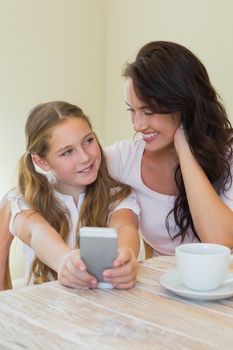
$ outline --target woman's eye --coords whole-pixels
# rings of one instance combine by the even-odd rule
[[[127,111],[134,112],[134,109],[129,107],[129,108],[126,109]]]
[[[145,115],[152,115],[156,113],[152,111],[145,111],[145,113],[144,111]]]

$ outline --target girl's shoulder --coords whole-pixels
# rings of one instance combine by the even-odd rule
[[[122,209],[129,209],[133,211],[137,216],[140,214],[140,208],[138,203],[138,199],[134,191],[132,189],[132,192],[128,195],[119,201],[118,201],[116,205],[114,204],[116,203],[111,204],[109,210],[110,213]],[[113,196],[121,189],[118,187],[113,187],[115,188],[111,188],[110,193],[111,196]]]
[[[23,193],[19,193],[21,192],[15,187],[16,188],[11,189],[6,195],[7,200],[13,202],[11,201],[18,200],[24,200],[24,198],[22,194]]]

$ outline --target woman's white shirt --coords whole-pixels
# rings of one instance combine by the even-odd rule
[[[141,175],[141,168],[142,158],[145,147],[145,142],[141,139],[136,141],[130,140],[123,140],[115,143],[105,149],[105,154],[110,175],[122,182],[128,184],[132,187],[138,198],[139,205],[141,210],[140,215],[140,230],[144,238],[154,249],[154,255],[174,255],[175,247],[181,243],[180,238],[174,240],[170,239],[178,233],[173,214],[170,215],[168,220],[169,226],[169,234],[165,222],[168,214],[173,208],[176,197],[163,194],[153,191],[144,184]],[[233,210],[233,189],[232,185],[225,193],[221,195],[222,200]],[[184,243],[198,242],[190,229],[183,242]]]

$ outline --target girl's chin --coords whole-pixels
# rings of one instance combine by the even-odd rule
[[[89,185],[95,182],[97,178],[97,174],[91,174],[89,175],[88,175],[82,179],[82,183],[85,185]]]

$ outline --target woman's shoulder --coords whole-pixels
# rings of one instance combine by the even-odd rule
[[[143,140],[136,140],[138,141],[130,140],[124,140],[116,142],[111,146],[107,147],[105,150],[105,156],[108,168],[110,175],[116,178],[121,181],[126,177],[129,172],[133,171],[133,168],[138,167],[138,164],[140,164],[142,155],[143,154],[144,146]]]
[[[119,158],[124,159],[128,157],[129,155],[132,156],[135,154],[139,155],[139,151],[140,149],[143,153],[144,147],[144,143],[142,139],[136,140],[129,139],[125,140],[117,141],[110,146],[106,147],[104,151],[105,151],[105,155],[109,158]]]
[[[120,149],[124,148],[123,149],[131,148],[132,149],[137,148],[143,145],[143,139],[136,139],[138,140],[130,139],[124,139],[122,140],[116,141],[111,145],[105,148],[107,150],[113,148]]]

